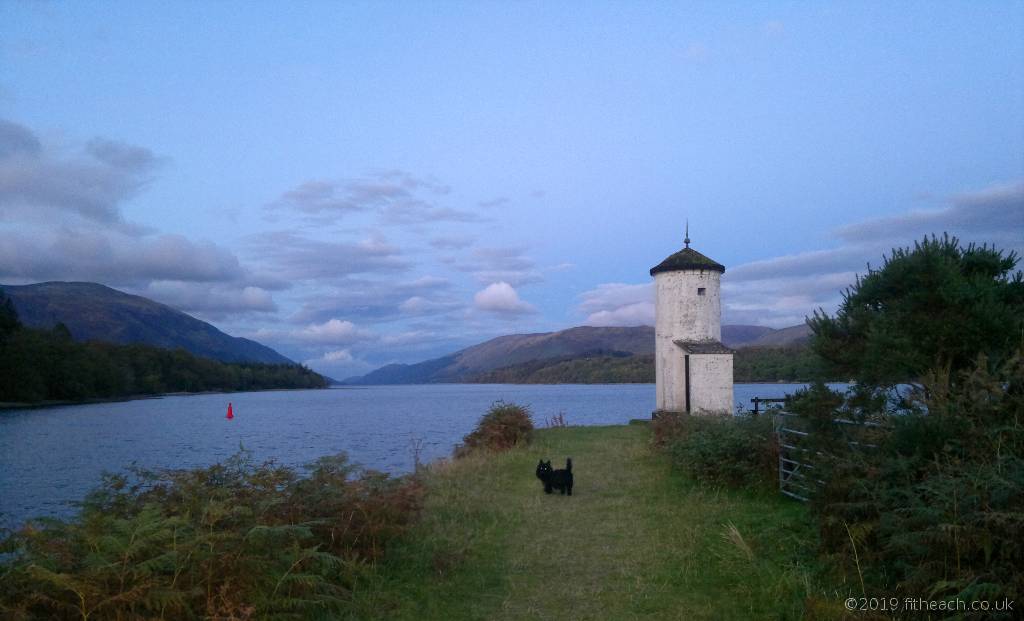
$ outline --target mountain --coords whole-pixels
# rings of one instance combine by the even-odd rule
[[[80,282],[46,282],[28,285],[0,285],[0,290],[12,300],[22,323],[29,327],[50,328],[59,323],[65,324],[77,341],[104,341],[122,344],[140,343],[169,349],[182,348],[196,355],[226,362],[256,362],[282,364],[296,364],[273,349],[251,340],[228,335],[209,324],[176,310],[143,297],[128,294],[96,283]]]
[[[807,345],[810,339],[811,333],[810,327],[806,323],[780,329],[774,329],[752,341],[741,345],[744,347],[781,347],[802,346]],[[735,347],[740,345],[732,345]]]
[[[776,331],[771,328],[763,326],[743,325],[726,325],[722,327],[722,342],[728,346],[733,348],[746,346],[769,334]]]
[[[539,360],[556,359],[560,363],[566,363],[572,359],[601,357],[621,359],[632,355],[654,355],[654,328],[650,326],[624,327],[599,327],[583,326],[556,332],[502,336],[442,357],[414,364],[390,364],[363,376],[346,379],[343,383],[369,385],[476,381],[480,377],[499,377],[492,371],[522,365],[530,365]],[[803,337],[806,326],[795,326],[780,330],[759,326],[722,326],[723,342],[731,347],[796,345],[798,340]],[[765,343],[774,338],[778,343]]]

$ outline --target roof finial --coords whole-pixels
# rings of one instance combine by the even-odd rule
[[[686,231],[684,240],[685,248],[689,248],[690,240],[688,234],[688,219],[687,217],[686,224]]]

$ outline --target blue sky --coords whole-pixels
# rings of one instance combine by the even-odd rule
[[[815,308],[834,309],[841,289],[887,250],[945,230],[965,239],[1024,251],[1024,4],[1019,2],[921,3],[496,3],[28,3],[0,1],[0,283],[88,279],[156,299],[210,321],[232,334],[251,336],[338,378],[391,362],[413,362],[502,334],[554,330],[581,324],[636,325],[653,320],[649,268],[680,247],[685,218],[696,248],[727,266],[723,287],[724,322],[782,326],[797,324]]]

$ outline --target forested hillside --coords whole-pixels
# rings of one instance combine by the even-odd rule
[[[128,294],[97,283],[83,282],[44,282],[27,285],[0,285],[0,289],[11,299],[21,322],[27,327],[49,330],[61,322],[69,329],[74,339],[81,342],[96,340],[121,344],[142,344],[168,349],[184,349],[197,356],[228,362],[252,362],[276,364],[295,364],[291,360],[271,348],[252,340],[226,334],[211,324],[175,309],[144,297]]]
[[[78,401],[175,392],[232,391],[280,388],[325,388],[327,379],[304,367],[292,364],[226,363],[196,356],[182,349],[170,350],[144,345],[122,345],[93,341],[82,343],[75,341],[66,326],[59,324],[52,329],[32,329],[21,325],[11,301],[0,293],[0,402],[36,403],[44,401]]]
[[[621,352],[596,352],[585,356],[542,359],[505,367],[472,376],[468,381],[475,383],[512,383],[535,384],[577,383],[653,383],[655,379],[654,354],[631,355]],[[805,382],[821,379],[833,380],[838,378],[825,377],[819,360],[808,347],[770,348],[765,346],[737,349],[734,358],[734,382]]]

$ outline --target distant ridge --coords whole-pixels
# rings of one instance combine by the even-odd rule
[[[248,339],[230,336],[210,324],[167,306],[143,297],[125,293],[100,284],[87,282],[45,282],[28,285],[0,285],[0,289],[12,300],[22,323],[29,327],[50,328],[60,322],[67,326],[74,338],[79,341],[97,340],[123,344],[140,343],[169,349],[182,348],[196,355],[226,362],[256,362],[278,364],[296,363],[267,346]]]
[[[495,370],[545,359],[564,359],[598,356],[609,356],[654,355],[654,328],[650,326],[622,327],[599,327],[583,326],[555,332],[501,336],[439,358],[413,364],[393,364],[382,367],[363,376],[345,379],[342,383],[360,385],[435,383],[450,383],[468,381]],[[810,332],[806,325],[794,326],[778,330],[761,326],[727,325],[722,327],[723,342],[730,347],[776,347],[798,345],[806,342]]]

